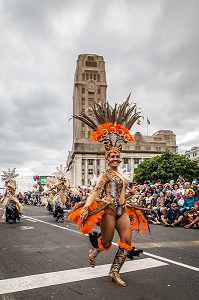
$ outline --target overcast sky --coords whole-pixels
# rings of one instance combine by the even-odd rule
[[[75,68],[78,55],[88,53],[102,55],[105,61],[107,81],[108,85],[107,98],[111,104],[123,102],[132,90],[132,102],[137,102],[145,119],[142,125],[133,129],[147,135],[146,118],[150,120],[148,131],[149,136],[160,129],[171,130],[176,134],[178,149],[180,154],[194,146],[198,146],[199,134],[198,128],[199,122],[198,112],[199,106],[199,17],[199,0],[108,0],[0,0],[0,171],[16,167],[16,171],[21,177],[38,175],[51,175],[60,164],[65,165],[68,152],[72,147],[72,122],[67,123],[72,114],[72,98]]]

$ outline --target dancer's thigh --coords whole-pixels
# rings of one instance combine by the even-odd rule
[[[131,243],[132,235],[132,231],[129,217],[127,213],[125,212],[122,216],[117,219],[116,224],[116,228],[120,237],[121,241],[126,243],[130,245]]]
[[[105,246],[103,247],[108,247],[112,241],[114,234],[116,222],[116,215],[115,210],[110,207],[109,207],[105,209],[105,212],[100,222],[100,225],[102,237],[102,244]]]

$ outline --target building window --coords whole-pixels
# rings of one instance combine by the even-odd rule
[[[82,73],[82,79],[84,82],[85,78],[85,73]]]
[[[85,159],[82,159],[82,165],[86,164],[85,163]]]
[[[82,105],[85,105],[85,98],[82,98]]]
[[[90,79],[89,78],[89,74],[87,72],[86,74],[86,80]]]
[[[100,95],[101,90],[99,88],[98,91],[98,95]]]
[[[93,104],[94,99],[90,98],[88,98],[88,105],[90,106],[94,105]]]
[[[161,147],[157,146],[159,147],[156,147],[156,151],[161,151]]]
[[[170,136],[166,135],[164,135],[164,139],[166,140],[170,140]]]
[[[92,79],[92,73],[90,73],[90,79]]]
[[[90,108],[88,111],[88,115],[91,116],[92,116],[92,110]]]
[[[94,80],[96,80],[96,74],[94,74]]]
[[[84,174],[84,169],[82,169],[82,174]]]
[[[99,83],[100,79],[100,74],[97,74],[97,80]]]
[[[93,165],[93,159],[88,159],[88,165]]]
[[[150,146],[146,146],[146,150],[151,150],[151,147]]]
[[[82,114],[85,114],[85,109],[82,109]]]
[[[93,173],[93,169],[88,169],[88,174],[92,175]]]
[[[97,175],[99,175],[100,174],[100,170],[98,168],[97,170]]]
[[[88,56],[87,60],[88,58],[88,61],[94,61],[94,56]]]
[[[85,182],[83,178],[82,180],[82,184],[84,187]]]
[[[140,150],[140,146],[135,146],[135,150],[139,151]]]
[[[85,127],[85,123],[82,122],[82,127]]]
[[[100,164],[100,160],[98,159],[95,161],[97,162],[97,166],[101,165]]]
[[[134,158],[134,164],[139,164],[139,160],[141,159],[137,158]]]
[[[86,62],[86,66],[91,67],[97,67],[97,62],[87,61]]]
[[[84,138],[85,136],[85,132],[83,130],[81,133],[81,137]]]
[[[82,88],[82,92],[84,95],[85,91],[85,88],[83,86]]]
[[[128,164],[129,160],[128,158],[124,158],[123,161],[124,164]]]

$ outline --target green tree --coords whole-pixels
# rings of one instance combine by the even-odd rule
[[[183,176],[186,181],[191,181],[195,179],[199,180],[199,168],[197,162],[189,159],[185,155],[174,154],[169,151],[165,151],[162,155],[156,156],[148,160],[146,160],[139,165],[135,171],[134,181],[141,183],[143,183],[146,179],[150,179],[151,182],[156,182],[159,178],[163,183],[172,180],[176,181],[178,179],[179,175]]]

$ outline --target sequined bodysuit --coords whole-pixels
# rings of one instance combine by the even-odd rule
[[[127,182],[122,175],[110,169],[107,170],[101,174],[94,189],[95,191],[102,192],[105,194],[104,200],[110,203],[111,206],[114,206],[117,216],[121,216],[125,211],[125,191],[127,186]]]

